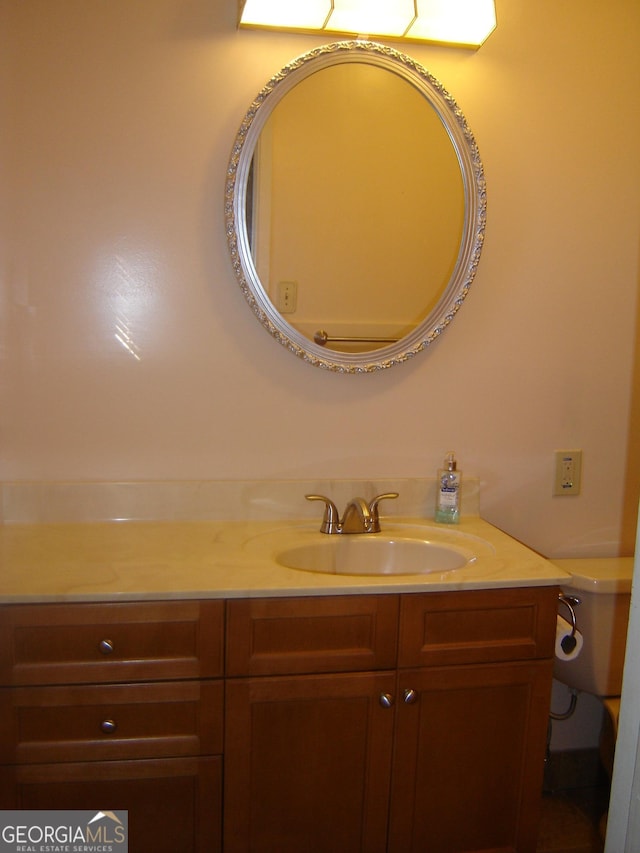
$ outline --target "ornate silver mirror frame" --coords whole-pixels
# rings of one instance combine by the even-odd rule
[[[259,321],[279,343],[312,365],[339,373],[369,373],[405,362],[437,339],[450,323],[463,303],[475,276],[483,244],[486,213],[486,189],[483,169],[475,139],[461,111],[452,97],[430,73],[409,57],[392,48],[371,42],[357,40],[326,45],[308,52],[287,65],[267,83],[251,105],[236,136],[228,167],[225,191],[225,223],[228,246],[236,276],[245,297]],[[458,160],[462,178],[464,201],[464,218],[458,256],[450,278],[435,306],[424,320],[403,337],[380,348],[363,352],[338,352],[308,338],[287,322],[269,298],[257,272],[251,250],[247,222],[246,204],[253,157],[261,131],[276,106],[290,90],[305,78],[325,67],[347,62],[370,64],[386,69],[401,77],[417,89],[437,113],[448,134]]]

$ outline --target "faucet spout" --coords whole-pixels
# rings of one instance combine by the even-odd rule
[[[380,500],[397,498],[399,494],[394,492],[377,495],[369,504],[361,497],[354,498],[348,503],[341,520],[334,502],[324,495],[309,494],[305,495],[306,499],[312,501],[322,501],[325,505],[325,510],[321,526],[320,532],[328,534],[355,534],[376,533],[380,532],[379,505]]]
[[[340,526],[342,533],[368,533],[372,531],[373,523],[372,515],[366,502],[363,498],[358,497],[351,500],[348,504],[344,512]]]

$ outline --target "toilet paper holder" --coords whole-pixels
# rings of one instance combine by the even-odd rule
[[[563,650],[566,654],[570,654],[575,648],[577,641],[575,637],[577,626],[576,612],[575,608],[581,604],[581,599],[577,596],[560,593],[558,597],[559,603],[565,605],[569,612],[571,623],[571,633],[562,639],[561,644]]]

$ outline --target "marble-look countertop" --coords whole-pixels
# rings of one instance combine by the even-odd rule
[[[332,538],[318,532],[318,524],[307,521],[176,521],[10,524],[0,525],[0,603],[39,603],[67,601],[111,601],[441,591],[536,586],[561,584],[569,576],[557,565],[550,562],[480,518],[464,517],[459,525],[440,525],[414,518],[382,518],[383,533],[366,536],[419,535],[435,541],[471,548],[477,556],[462,569],[417,575],[351,576],[301,571],[280,566],[275,556],[286,547],[322,541]]]

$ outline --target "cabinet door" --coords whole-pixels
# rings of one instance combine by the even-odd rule
[[[550,697],[552,661],[544,661],[406,670],[400,673],[390,824],[389,853],[457,853],[475,851],[534,853],[536,844]],[[403,701],[404,690],[415,691],[407,696],[408,702]]]
[[[0,767],[0,808],[30,810],[128,810],[129,853],[214,853],[221,850],[221,792],[222,758],[163,759],[148,761],[118,761]]]
[[[242,679],[227,682],[226,704],[224,853],[288,853],[342,851],[353,853],[384,853],[386,840],[394,710],[381,704],[381,694],[392,693],[396,674],[386,672]]]

